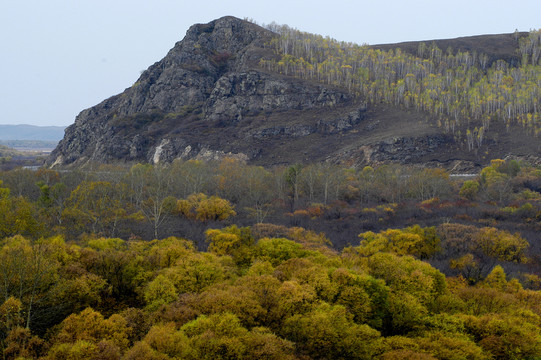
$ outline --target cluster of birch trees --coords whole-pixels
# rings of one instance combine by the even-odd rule
[[[267,28],[279,34],[268,44],[279,56],[275,58],[262,59],[260,65],[265,69],[305,79],[313,79],[328,84],[342,86],[357,96],[361,96],[371,103],[383,102],[429,113],[447,131],[466,141],[470,149],[482,146],[483,136],[489,129],[492,122],[499,121],[508,127],[518,124],[529,130],[532,134],[537,135],[541,132],[541,116],[540,112],[541,88],[541,31],[531,31],[527,37],[517,38],[517,52],[522,58],[521,66],[513,66],[502,60],[491,59],[485,54],[454,51],[449,48],[444,52],[435,45],[419,44],[417,56],[405,52],[398,48],[386,51],[363,45],[336,41],[330,38],[299,31],[290,27],[271,24]]]

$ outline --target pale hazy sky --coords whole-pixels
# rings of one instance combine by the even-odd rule
[[[204,23],[226,15],[252,18],[259,23],[269,23],[273,21],[306,31],[330,36],[338,40],[372,44],[390,43],[414,40],[425,40],[484,34],[507,33],[541,28],[541,0],[447,0],[370,0],[294,1],[275,0],[262,2],[251,0],[206,0],[200,1],[146,0],[0,0],[0,124],[70,125],[80,111],[124,90],[136,81],[141,71],[165,56],[168,50],[183,38],[189,26],[195,23]]]

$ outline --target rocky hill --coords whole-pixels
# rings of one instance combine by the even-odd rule
[[[184,39],[176,44],[162,60],[149,67],[133,85],[122,93],[80,113],[48,160],[48,165],[77,165],[89,162],[168,162],[178,158],[216,159],[225,156],[233,156],[255,164],[270,165],[320,161],[332,161],[359,165],[373,163],[391,162],[429,164],[459,169],[486,163],[487,159],[509,155],[538,157],[541,152],[538,139],[523,130],[505,131],[505,126],[494,125],[492,130],[498,136],[487,139],[483,148],[471,152],[428,119],[431,115],[387,104],[369,104],[361,97],[356,97],[343,88],[280,74],[260,66],[260,59],[278,59],[278,55],[267,45],[277,34],[249,22],[232,17],[224,17],[206,24],[197,24],[190,27]]]

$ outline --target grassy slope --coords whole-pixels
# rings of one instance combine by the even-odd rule
[[[403,43],[373,45],[374,48],[384,50],[399,48],[413,55],[418,55],[419,44],[424,43],[428,45],[435,43],[437,47],[446,52],[449,47],[455,52],[457,51],[474,53],[481,54],[483,53],[489,56],[489,66],[494,60],[501,59],[512,65],[517,65],[521,58],[517,52],[518,47],[518,43],[514,34],[497,34],[495,35],[484,35],[463,37],[452,39],[447,39],[420,41],[402,42]],[[519,36],[527,36],[527,33],[520,33]]]

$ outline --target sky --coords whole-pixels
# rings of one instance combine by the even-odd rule
[[[135,82],[143,70],[163,58],[176,42],[181,40],[190,26],[196,23],[206,23],[226,15],[252,19],[261,24],[275,22],[288,25],[297,29],[356,43],[378,44],[450,38],[473,35],[507,33],[541,28],[541,1],[537,0],[455,0],[447,1],[425,0],[374,0],[292,1],[277,0],[260,2],[252,0],[190,0],[1,0],[0,5],[0,124],[71,125],[79,112],[123,91]]]

